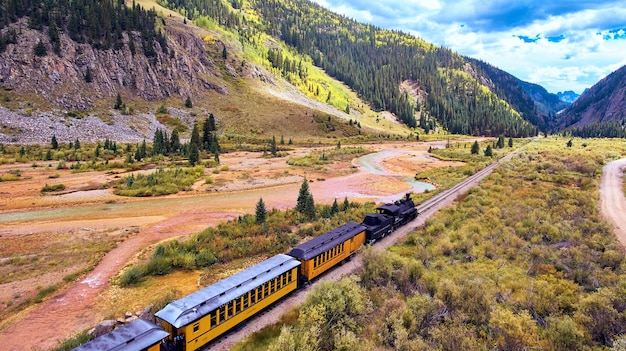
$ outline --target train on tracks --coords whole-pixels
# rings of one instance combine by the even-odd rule
[[[193,351],[201,348],[234,328],[239,326],[252,317],[337,265],[349,260],[362,246],[376,242],[417,217],[418,212],[409,193],[403,199],[377,207],[376,213],[368,214],[361,223],[349,222],[299,245],[286,254],[279,254],[196,292],[170,303],[161,310],[155,313],[155,322],[140,319],[80,346],[75,351],[116,351],[120,350],[147,351]]]

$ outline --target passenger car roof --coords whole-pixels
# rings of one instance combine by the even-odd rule
[[[353,222],[349,222],[293,248],[288,254],[289,255],[304,260],[308,260],[355,236],[361,232],[366,230],[365,226],[359,223]]]
[[[120,328],[114,330],[74,349],[74,351],[134,351],[144,349],[156,344],[169,335],[166,331],[152,322],[142,319],[138,319]]]
[[[300,262],[289,256],[283,254],[279,254],[249,268],[222,280],[205,288],[180,299],[172,302],[163,309],[157,312],[155,316],[167,322],[177,328],[191,323],[202,317],[232,300],[257,287],[281,274],[299,266]]]

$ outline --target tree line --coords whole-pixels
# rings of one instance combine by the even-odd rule
[[[156,23],[157,15],[155,9],[145,10],[133,1],[131,6],[126,6],[124,0],[106,0],[102,1],[86,0],[1,0],[0,4],[0,29],[4,28],[27,16],[29,28],[41,31],[47,31],[49,39],[55,53],[61,57],[60,39],[59,35],[63,32],[76,42],[89,44],[95,49],[107,50],[111,49],[120,50],[124,45],[124,38],[123,33],[127,33],[129,49],[134,53],[139,48],[148,57],[154,57],[157,53],[157,47],[164,52],[168,49],[165,37],[157,28]],[[17,34],[14,29],[10,29],[0,36],[0,52],[6,49],[7,44],[17,44]],[[133,33],[139,33],[141,37],[141,43],[135,43]]]

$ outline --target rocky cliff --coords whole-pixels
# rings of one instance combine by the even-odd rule
[[[72,110],[90,110],[98,99],[109,99],[121,91],[127,91],[150,102],[172,96],[195,96],[208,90],[214,90],[222,94],[228,94],[227,89],[220,79],[222,75],[212,59],[207,55],[208,45],[179,19],[168,18],[164,27],[168,48],[164,50],[155,42],[156,56],[147,58],[141,49],[142,43],[140,33],[133,33],[133,39],[125,31],[123,40],[124,46],[118,50],[98,50],[87,44],[80,44],[71,40],[67,34],[60,33],[61,55],[55,54],[45,33],[29,29],[23,20],[10,26],[20,32],[17,44],[9,44],[4,52],[0,54],[0,86],[7,90],[12,90],[19,94],[37,94],[55,107]],[[34,55],[34,47],[40,41],[46,46],[47,52],[45,56]],[[220,41],[211,45],[224,45]],[[88,72],[91,77],[86,79]]]

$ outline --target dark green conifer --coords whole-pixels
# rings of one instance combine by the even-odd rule
[[[256,217],[256,223],[259,224],[265,223],[267,214],[266,208],[262,198],[261,197],[256,205],[256,209],[255,213]]]
[[[303,181],[299,191],[299,194],[297,199],[296,210],[301,213],[305,213],[306,208],[306,204],[308,196],[310,195],[308,183],[306,177]]]
[[[480,147],[477,141],[475,141],[472,146],[471,149],[471,154],[478,154],[480,151]]]

